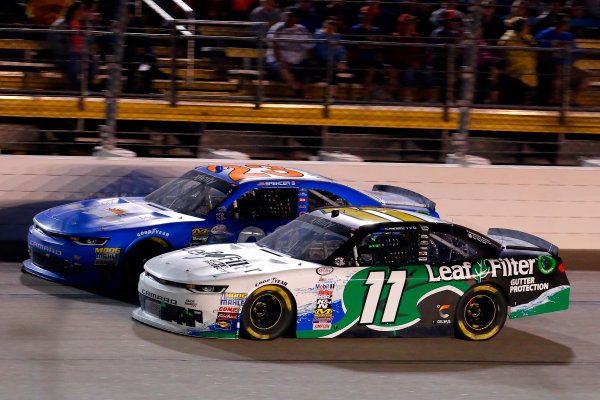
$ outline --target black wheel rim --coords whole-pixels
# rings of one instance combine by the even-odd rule
[[[496,303],[492,298],[486,295],[475,295],[470,300],[465,307],[464,318],[465,322],[470,329],[474,331],[483,331],[490,327],[494,320],[496,315]]]
[[[282,306],[280,301],[276,296],[269,294],[258,296],[252,303],[250,310],[250,317],[252,325],[261,330],[267,330],[273,328],[280,320],[282,313]]]

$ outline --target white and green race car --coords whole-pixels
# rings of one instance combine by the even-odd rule
[[[473,340],[486,340],[496,335],[504,325],[507,316],[514,318],[568,309],[570,286],[556,246],[530,234],[506,229],[490,229],[487,235],[416,212],[377,207],[347,207],[322,209],[302,216],[255,243],[209,245],[178,250],[154,258],[147,262],[138,285],[141,306],[133,312],[133,318],[148,325],[180,334],[204,337],[271,339],[288,334],[299,338],[455,336]]]

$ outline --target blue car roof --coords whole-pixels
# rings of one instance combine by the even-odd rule
[[[311,180],[333,182],[333,180],[324,176],[299,169],[268,164],[257,164],[249,163],[247,164],[215,164],[207,166],[195,168],[196,170],[219,178],[232,183],[241,184],[252,181],[264,181],[288,179],[291,180]]]

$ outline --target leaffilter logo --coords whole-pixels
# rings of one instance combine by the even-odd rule
[[[489,265],[488,267],[483,259],[481,260],[480,260],[472,266],[472,269],[471,274],[475,280],[479,283],[489,274]]]
[[[539,256],[538,259],[538,266],[541,273],[546,274],[550,274],[555,269],[556,265],[556,261],[554,258],[547,256]]]

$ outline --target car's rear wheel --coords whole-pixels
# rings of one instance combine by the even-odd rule
[[[125,257],[124,266],[122,277],[122,287],[127,290],[136,290],[140,274],[143,272],[143,267],[146,262],[152,258],[165,253],[171,250],[169,243],[162,239],[153,237],[137,244],[133,248],[129,250]]]
[[[504,325],[507,315],[507,303],[503,294],[499,289],[492,285],[486,284],[482,284],[473,287],[466,292],[461,298],[456,309],[455,324],[455,332],[457,337],[478,341],[487,340],[498,334]]]
[[[252,293],[247,299],[242,310],[241,319],[241,333],[248,338],[256,340],[270,340],[281,336],[287,332],[293,322],[295,306],[293,302],[292,297],[284,288],[274,285],[268,285],[259,288]]]

